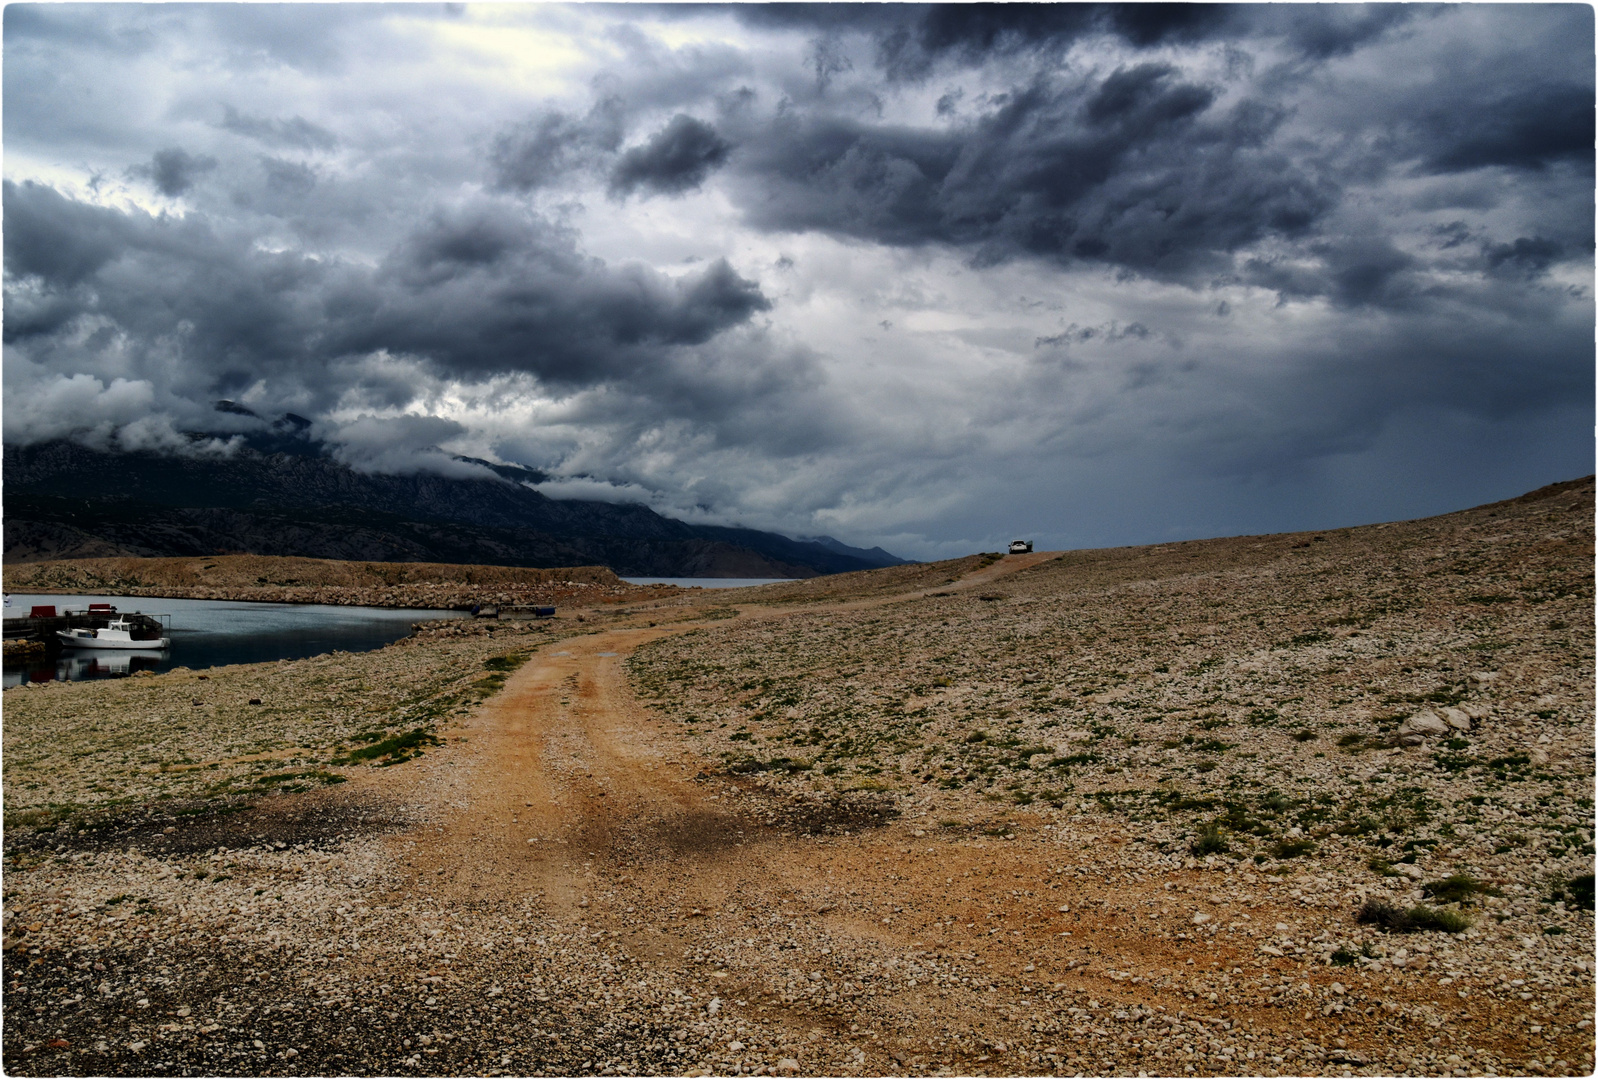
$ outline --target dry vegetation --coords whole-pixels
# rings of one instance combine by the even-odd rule
[[[222,1072],[252,1074],[744,1074],[1569,1075],[1593,1068],[1593,485],[1590,479],[1442,518],[1376,527],[1007,559],[990,556],[706,596],[681,593],[594,605],[583,624],[442,627],[375,653],[6,693],[5,1064],[11,1074]]]
[[[1233,854],[1271,863],[1288,834],[1315,841],[1321,859],[1389,854],[1403,866],[1440,844],[1461,851],[1489,846],[1500,829],[1482,826],[1486,803],[1536,806],[1517,827],[1538,834],[1521,854],[1580,858],[1590,801],[1592,655],[1591,484],[1542,491],[1537,498],[1413,524],[1071,554],[1002,579],[1001,591],[924,596],[894,606],[750,620],[702,629],[649,646],[632,663],[640,688],[736,772],[780,771],[809,785],[917,791],[931,784],[955,807],[1112,805],[1154,825],[1170,851],[1207,830]],[[1446,732],[1396,745],[1408,717],[1430,714]]]
[[[190,814],[201,812],[195,801],[254,796],[343,782],[353,767],[396,764],[436,739],[435,731],[502,687],[507,673],[550,636],[543,625],[442,622],[383,649],[357,658],[340,652],[301,660],[225,667],[196,672],[185,668],[109,681],[29,683],[6,692],[4,736],[5,822],[8,829],[25,826],[77,831],[122,811],[174,800]]]

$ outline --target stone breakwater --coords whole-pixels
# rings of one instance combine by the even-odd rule
[[[42,588],[29,584],[17,588],[41,594],[99,594],[165,598],[449,610],[462,610],[481,605],[566,607],[653,600],[681,592],[676,586],[605,585],[585,582],[554,582],[540,585],[513,587],[435,583],[357,587],[317,586],[208,586],[132,585],[126,582],[101,582],[102,588]]]
[[[4,568],[7,591],[52,594],[94,594],[170,598],[407,608],[466,609],[481,605],[518,606],[564,606],[617,603],[664,598],[682,591],[673,586],[634,586],[623,581],[606,567],[540,568],[411,563],[378,563],[261,556],[218,556],[198,558],[105,558],[12,565]]]

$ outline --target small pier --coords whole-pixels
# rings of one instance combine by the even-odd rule
[[[28,616],[4,617],[3,641],[37,641],[52,653],[63,645],[55,632],[76,629],[98,629],[106,627],[114,619],[126,619],[136,630],[150,630],[157,639],[167,632],[160,616],[137,613],[118,613],[114,606],[107,604],[91,604],[87,609],[59,609],[50,605],[33,606]]]

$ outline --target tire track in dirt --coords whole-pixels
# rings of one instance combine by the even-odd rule
[[[656,966],[700,979],[683,960],[719,921],[722,910],[784,912],[835,943],[839,951],[896,954],[927,935],[926,928],[838,912],[809,898],[829,892],[842,880],[878,883],[887,841],[867,835],[832,841],[821,860],[821,849],[784,831],[762,829],[749,812],[726,808],[733,794],[711,794],[704,770],[716,770],[664,732],[633,695],[623,666],[628,655],[647,642],[704,625],[695,620],[666,627],[627,626],[554,642],[535,653],[464,727],[465,737],[434,753],[415,779],[432,805],[428,824],[390,839],[391,847],[433,893],[458,905],[530,897],[552,915],[580,918],[596,932],[620,939]],[[844,1035],[838,1018],[784,1008],[768,990],[786,975],[768,963],[726,978],[725,992],[766,999],[760,1020],[790,1029],[794,1041]],[[1009,557],[946,588],[978,588],[1052,556]],[[874,1010],[893,1027],[910,1028],[930,1007],[907,1000]],[[736,619],[778,620],[791,612],[816,613],[817,604],[745,610]],[[823,605],[827,609],[898,603],[913,594]],[[944,1021],[963,1010],[940,1002]]]

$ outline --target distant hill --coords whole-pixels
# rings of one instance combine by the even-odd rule
[[[4,448],[4,558],[7,563],[114,556],[181,556],[238,553],[389,562],[429,562],[530,567],[607,566],[619,574],[636,576],[807,577],[895,565],[905,562],[878,548],[863,551],[831,540],[796,540],[773,533],[734,527],[692,525],[665,517],[644,506],[549,498],[527,485],[547,479],[539,472],[462,458],[461,462],[481,466],[478,476],[459,478],[422,473],[395,475],[361,473],[326,456],[301,434],[306,421],[286,416],[229,457],[103,452],[65,441]]]

